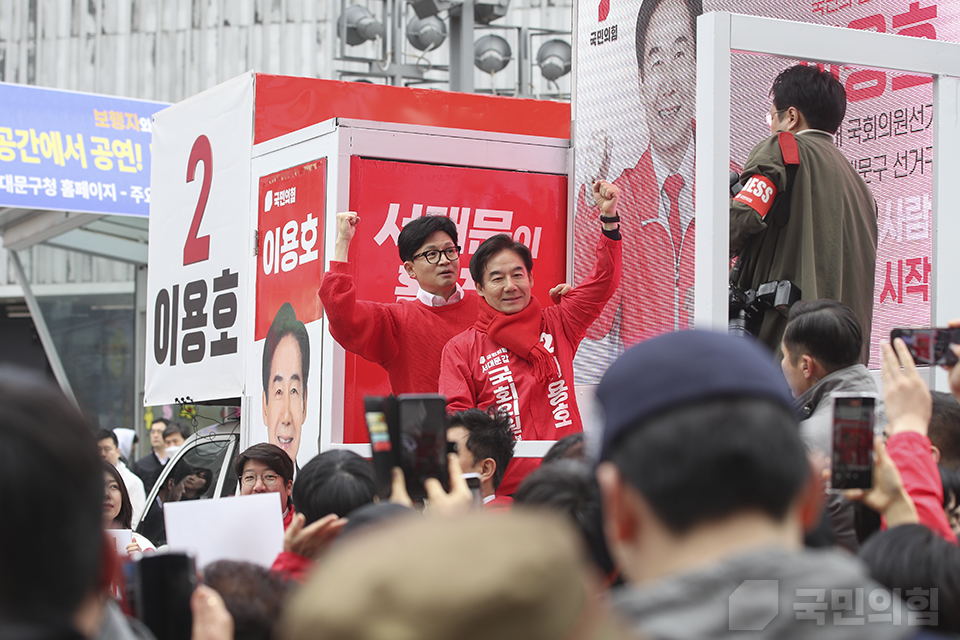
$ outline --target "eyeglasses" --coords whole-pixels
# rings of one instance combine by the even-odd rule
[[[262,480],[265,486],[272,487],[280,477],[278,475],[271,473],[266,473],[262,475],[249,474],[242,476],[241,481],[244,486],[251,487],[255,486],[258,478]]]
[[[454,246],[441,250],[429,250],[413,256],[411,261],[415,260],[420,257],[422,257],[430,264],[439,264],[441,252],[451,262],[459,258],[461,246]]]
[[[773,120],[773,116],[769,111],[765,116],[765,122],[768,127],[772,125]],[[789,107],[787,108],[775,111],[778,116],[789,109]]]

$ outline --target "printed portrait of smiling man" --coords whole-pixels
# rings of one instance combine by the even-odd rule
[[[295,464],[300,445],[301,431],[306,415],[308,374],[310,365],[310,351],[309,340],[304,323],[298,320],[291,303],[284,303],[273,320],[264,342],[262,377],[263,387],[262,411],[264,424],[267,428],[268,442],[278,446],[286,452]]]
[[[695,219],[694,221],[696,70],[696,18],[702,11],[702,0],[642,0],[636,15],[636,81],[648,136],[648,146],[634,166],[625,169],[612,182],[620,191],[616,211],[636,232],[624,236],[623,261],[632,267],[624,272],[621,285],[585,337],[596,341],[611,335],[621,348],[662,333],[690,328],[693,305]],[[593,266],[593,248],[600,231],[595,227],[596,206],[590,197],[591,185],[585,185],[577,203],[575,281],[582,282]],[[614,141],[603,134],[604,157],[598,177],[603,178],[610,165],[610,150]],[[619,137],[629,136],[629,132],[620,132]],[[582,381],[598,382],[599,378]]]

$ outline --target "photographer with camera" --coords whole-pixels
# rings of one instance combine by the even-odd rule
[[[800,290],[803,299],[830,298],[850,307],[859,320],[863,339],[861,362],[868,360],[873,306],[873,292],[878,234],[876,203],[867,185],[830,139],[841,125],[846,111],[846,95],[842,84],[830,72],[802,64],[788,68],[779,74],[771,87],[772,104],[767,119],[772,135],[752,149],[741,177],[743,187],[730,203],[730,252],[738,257],[731,285],[745,292],[770,284],[777,289],[786,288],[784,281]],[[778,301],[761,308],[754,331],[758,338],[777,353],[787,322],[785,312],[789,305]]]

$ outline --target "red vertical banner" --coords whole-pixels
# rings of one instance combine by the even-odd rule
[[[507,233],[530,248],[534,261],[534,293],[544,306],[549,304],[548,289],[566,279],[567,180],[565,176],[511,171],[442,166],[375,160],[353,157],[351,167],[350,209],[359,213],[363,223],[351,245],[349,260],[355,266],[359,299],[388,303],[417,297],[417,283],[406,274],[398,255],[396,240],[405,223],[425,215],[444,215],[455,221],[462,250],[460,284],[467,291],[475,288],[469,274],[469,260],[482,241],[498,233]],[[366,395],[388,395],[390,390],[385,370],[348,352],[345,369],[344,442],[367,442],[362,398]]]
[[[317,160],[260,178],[259,187],[258,240],[256,298],[255,341],[264,338],[276,313],[284,303],[289,302],[293,307],[298,320],[307,324],[322,317],[322,308],[317,293],[324,263],[323,250],[323,224],[325,208],[325,191],[326,157]]]

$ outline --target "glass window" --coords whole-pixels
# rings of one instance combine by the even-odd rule
[[[217,481],[224,471],[224,466],[230,462],[227,457],[232,452],[234,439],[220,439],[201,441],[184,452],[171,470],[164,469],[157,495],[136,531],[158,546],[166,544],[166,536],[163,515],[163,505],[171,502],[209,499],[214,497]],[[232,479],[235,486],[236,480],[228,468],[226,481]]]

